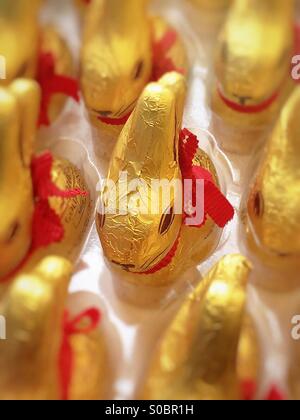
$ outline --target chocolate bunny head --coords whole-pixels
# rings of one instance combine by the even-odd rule
[[[39,108],[40,91],[38,86],[35,82],[23,79],[19,79],[8,87],[0,89],[0,146],[1,150],[0,157],[0,244],[0,279],[14,270],[23,259],[28,251],[31,241],[31,225],[34,206],[30,166],[34,146]]]

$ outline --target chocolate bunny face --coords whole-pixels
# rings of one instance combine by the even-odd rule
[[[6,73],[7,78],[1,84],[8,84],[18,77],[34,77],[36,62],[36,55],[39,41],[38,12],[41,0],[13,0],[0,0],[0,55],[4,57],[6,62]]]
[[[125,8],[122,0],[93,0],[86,13],[84,37],[82,52],[82,60],[81,83],[83,93],[89,112],[97,118],[122,118],[131,112],[143,88],[150,78],[152,65],[151,42],[150,23],[146,10],[148,0],[127,0]]]
[[[252,106],[259,105],[273,96],[280,88],[288,73],[293,46],[293,1],[272,0],[268,1],[252,0],[236,0],[230,12],[228,18],[219,40],[216,57],[216,72],[219,88],[225,98],[241,106]]]
[[[28,251],[31,241],[31,225],[34,203],[30,167],[34,144],[39,108],[40,91],[38,85],[32,81],[18,79],[7,88],[0,88],[0,145],[1,149],[0,158],[0,215],[1,219],[0,226],[0,278],[8,274],[18,266]]]
[[[250,226],[254,234],[260,243],[267,251],[282,256],[300,256],[300,208],[299,204],[300,190],[300,168],[299,164],[300,136],[299,111],[300,103],[300,88],[296,88],[283,109],[279,119],[270,139],[265,156],[261,164],[254,184],[251,191],[248,202],[248,210],[250,221]]]

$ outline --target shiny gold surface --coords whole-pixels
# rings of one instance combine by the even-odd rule
[[[61,37],[52,26],[40,27],[38,20],[38,13],[43,0],[8,0],[0,0],[0,55],[6,58],[6,80],[0,80],[0,84],[4,85],[8,85],[17,78],[31,78],[35,79],[37,75],[37,66],[38,56],[41,51],[48,53],[52,53],[55,59],[55,73],[61,75],[70,76],[74,76],[74,65],[69,48]],[[62,95],[55,95],[51,99],[49,113],[50,120],[53,121],[60,113],[66,101],[66,96]]]
[[[74,354],[74,363],[75,367],[70,388],[70,400],[97,400],[107,398],[107,390],[109,370],[108,361],[108,349],[104,341],[103,335],[99,333],[99,330],[86,335],[82,334],[74,335],[71,339],[71,343]]]
[[[119,119],[127,115],[133,110],[137,100],[145,86],[151,80],[152,66],[152,41],[160,39],[169,27],[160,19],[150,17],[147,10],[148,0],[126,0],[126,8],[122,0],[93,0],[86,12],[83,43],[81,58],[81,84],[84,97],[92,122],[97,125],[103,126],[98,117],[104,118]],[[185,68],[186,60],[182,44],[179,39],[170,51],[171,57],[175,59],[175,63],[181,68]]]
[[[287,102],[281,113],[280,117],[270,138],[266,152],[258,171],[254,184],[251,190],[248,202],[249,228],[257,243],[266,252],[282,260],[293,258],[295,262],[299,261],[300,247],[300,171],[299,161],[300,141],[300,127],[299,118],[300,96],[300,88],[297,88]]]
[[[230,7],[230,6],[233,1],[234,0],[186,0],[198,8],[202,11],[207,12],[222,12]]]
[[[18,79],[8,87],[0,89],[0,145],[1,149],[0,158],[0,215],[1,219],[0,228],[0,279],[12,272],[21,262],[28,252],[31,242],[31,228],[34,204],[30,165],[34,151],[39,107],[40,91],[36,82],[23,79]],[[44,250],[39,251],[32,262],[33,265],[41,257],[50,253],[73,258],[77,255],[88,223],[91,211],[91,205],[90,196],[72,198],[67,200],[57,199],[51,199],[51,206],[61,216],[65,231],[65,236],[63,241]],[[61,189],[70,189],[79,188],[87,191],[86,185],[79,171],[69,162],[62,160],[56,160],[52,169],[52,179]]]
[[[37,16],[41,4],[41,0],[0,0],[0,54],[6,58],[7,75],[7,79],[0,83],[10,84],[15,78],[22,77],[34,77],[36,69],[36,63],[39,39],[39,29]]]
[[[63,334],[63,320],[68,287],[72,271],[72,266],[67,260],[57,257],[47,257],[31,270],[18,275],[0,302],[0,313],[5,316],[8,339],[0,342],[0,400],[56,400],[61,398],[61,391],[59,371],[59,357]],[[76,400],[99,399],[105,395],[107,358],[103,336],[97,330],[88,334],[76,334],[70,337],[70,342],[73,355],[72,376],[69,397]]]
[[[257,370],[257,361],[253,347],[257,349],[257,343],[245,311],[247,281],[251,268],[247,260],[239,255],[229,255],[221,260],[209,273],[191,295],[187,298],[170,326],[164,335],[154,355],[153,362],[146,378],[146,383],[140,398],[149,399],[196,400],[241,399],[240,384],[243,380],[256,380]]]
[[[235,0],[220,36],[217,48],[215,68],[218,87],[226,98],[234,103],[244,106],[258,105],[270,98],[277,92],[281,91],[283,95],[290,68],[290,60],[293,50],[294,34],[293,30],[294,8],[294,0],[269,0],[265,1],[257,0]],[[267,120],[278,108],[278,102],[263,112],[251,114],[241,114],[230,109],[221,99],[217,93],[213,100],[213,109],[223,117],[239,124],[244,120],[259,124]]]
[[[1,149],[0,156],[0,216],[1,220],[0,227],[0,279],[12,271],[23,260],[29,249],[31,242],[31,223],[34,207],[30,165],[33,152],[37,118],[39,110],[39,88],[35,82],[24,80],[19,80],[6,89],[0,88],[0,145]]]
[[[97,116],[113,118],[120,118],[129,113],[133,108],[139,95],[151,76],[151,34],[150,21],[147,15],[147,6],[148,0],[127,0],[125,8],[122,0],[93,0],[87,12],[85,21],[82,54],[82,66],[81,81],[84,97],[89,111]]]
[[[182,226],[182,214],[176,214],[165,232],[160,231],[161,223],[169,209],[178,199],[178,188],[171,189],[170,198],[166,204],[158,189],[152,189],[152,180],[162,180],[178,182],[181,186],[181,174],[178,156],[179,130],[181,129],[186,90],[185,78],[177,73],[168,73],[157,83],[150,83],[144,90],[133,114],[120,135],[111,159],[108,176],[108,186],[101,198],[103,207],[109,210],[115,197],[114,190],[109,188],[109,182],[113,181],[116,186],[117,208],[113,214],[97,215],[97,226],[105,255],[115,266],[131,273],[140,273],[148,271],[158,264],[169,252],[180,234],[180,239],[176,255],[167,268],[151,276],[140,275],[136,276],[128,275],[128,280],[140,284],[141,282],[156,285],[167,284],[185,268],[206,257],[217,244],[220,231],[210,218],[202,229]],[[134,180],[144,180],[144,186],[135,193],[128,191],[123,194],[121,172],[127,172],[128,184]],[[210,170],[217,182],[214,166],[206,154],[199,150],[198,163]],[[126,215],[121,214],[119,204],[125,198],[129,205]],[[138,212],[140,203],[146,203],[146,212]],[[156,202],[156,211],[150,211]],[[136,208],[131,212],[131,202]]]
[[[62,337],[62,323],[64,308],[71,271],[71,266],[66,260],[55,257],[48,257],[30,272],[21,274],[13,282],[9,290],[0,302],[0,312],[6,318],[8,339],[0,342],[0,399],[5,400],[58,399],[60,395],[58,377],[58,358]]]

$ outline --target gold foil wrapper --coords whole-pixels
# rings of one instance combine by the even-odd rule
[[[68,287],[73,266],[66,260],[58,257],[47,257],[31,270],[18,275],[0,302],[0,312],[6,319],[9,339],[0,341],[0,366],[1,370],[0,385],[0,399],[5,400],[57,400],[61,398],[61,391],[59,365],[59,357],[63,335],[63,319]],[[104,339],[98,330],[86,335],[77,334],[70,338],[73,357],[72,376],[71,385],[69,391],[70,399],[80,400],[91,399],[100,399],[104,394],[106,355]]]
[[[39,45],[39,35],[38,14],[42,0],[16,0],[12,1],[8,0],[2,0],[0,3],[0,55],[5,57],[6,61],[6,79],[0,81],[1,84],[9,84],[15,79],[21,77],[34,77],[36,71],[37,57]]]
[[[231,5],[233,2],[233,0],[186,0],[194,6],[198,8],[201,12],[218,13],[226,11]]]
[[[30,165],[35,146],[36,124],[39,108],[40,91],[36,82],[20,78],[8,87],[0,89],[0,122],[1,138],[0,171],[0,250],[1,254],[0,269],[0,279],[12,272],[25,259],[31,244],[31,231],[34,203]],[[38,251],[29,262],[31,268],[39,259],[50,254],[63,256],[74,260],[79,253],[91,214],[91,200],[89,196],[80,196],[68,199],[50,198],[50,205],[61,218],[65,233],[63,241],[59,243]],[[52,180],[60,188],[64,190],[78,188],[84,191],[89,191],[79,170],[66,160],[55,159],[52,169]]]
[[[123,276],[129,283],[156,286],[168,285],[184,269],[206,258],[218,243],[220,231],[210,218],[201,229],[184,226],[182,220],[182,207],[178,213],[172,211],[178,198],[176,188],[171,188],[168,204],[152,187],[151,180],[164,180],[177,182],[182,187],[182,180],[178,154],[179,134],[181,128],[183,111],[185,102],[186,86],[185,78],[177,73],[168,73],[159,82],[149,84],[141,95],[134,112],[121,133],[112,156],[108,172],[107,187],[100,198],[102,210],[97,216],[97,226],[105,255],[115,268],[123,270]],[[170,252],[179,237],[177,253],[167,267],[152,275],[141,275],[159,264]],[[213,163],[203,151],[199,150],[194,162],[209,170],[217,182],[217,176]],[[128,183],[135,180],[143,180],[147,188],[140,188],[135,195],[128,189],[124,193],[121,172],[126,172]],[[139,203],[148,203],[148,212],[137,211]],[[124,215],[118,203],[124,203],[124,197],[128,205]],[[109,187],[111,180],[116,187],[115,191]],[[114,200],[116,205],[115,210],[111,211]],[[152,204],[158,204],[154,212]]]
[[[216,114],[235,126],[259,127],[268,123],[276,116],[280,106],[285,100],[292,86],[289,73],[294,44],[294,0],[283,1],[279,0],[262,1],[258,0],[236,0],[233,4],[223,29],[220,35],[216,51],[215,71],[216,75],[216,85],[213,92],[212,107]],[[233,104],[242,107],[255,107],[265,103],[271,102],[258,112],[238,112],[227,105],[221,95]]]
[[[103,124],[100,119],[107,118],[114,120],[121,120],[132,112],[140,95],[152,76],[152,43],[161,39],[170,28],[162,19],[151,17],[147,10],[148,0],[127,0],[125,6],[123,0],[93,0],[86,12],[84,27],[83,43],[81,57],[81,86],[86,105],[93,124],[118,134],[123,124],[115,125]],[[172,59],[176,68],[184,70],[186,66],[186,57],[183,45],[179,37],[166,56]]]
[[[8,85],[18,78],[28,78],[35,79],[37,75],[38,56],[41,51],[48,53],[52,53],[55,59],[55,73],[59,75],[70,76],[74,76],[74,65],[69,48],[65,42],[52,26],[41,27],[38,20],[38,14],[43,1],[39,0],[17,0],[13,1],[3,0],[0,5],[0,55],[5,57],[6,65],[6,80],[0,80],[0,84],[4,85]],[[52,97],[50,103],[49,115],[51,122],[59,115],[66,101],[66,96],[58,94]]]
[[[141,394],[141,399],[192,400],[208,400],[241,399],[241,383],[245,380],[256,381],[258,370],[257,347],[256,336],[252,323],[245,310],[247,281],[251,268],[249,262],[240,255],[228,255],[219,262],[203,280],[191,295],[187,297],[173,321],[163,336],[156,351]]]
[[[35,269],[25,274],[21,274],[15,279],[10,288],[0,302],[0,311],[6,319],[9,339],[4,341],[0,341],[0,366],[1,370],[0,385],[0,399],[5,400],[39,400],[58,399],[60,394],[58,371],[58,356],[62,339],[62,323],[64,308],[71,272],[71,266],[66,260],[55,257],[49,257],[41,262]]]
[[[286,103],[271,135],[264,155],[248,198],[248,232],[249,242],[261,255],[268,255],[269,259],[276,260],[288,265],[292,269],[295,265],[299,265],[300,239],[299,165],[299,154],[300,146],[299,142],[300,130],[299,120],[300,94],[300,88],[297,87]]]
[[[0,228],[0,279],[14,270],[26,256],[31,243],[31,224],[34,206],[30,167],[31,159],[33,151],[37,117],[39,110],[39,88],[35,82],[24,80],[17,80],[14,84],[0,90],[0,142],[1,146],[0,161],[0,215],[1,219]]]

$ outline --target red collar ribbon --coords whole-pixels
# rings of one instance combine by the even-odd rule
[[[64,228],[60,218],[50,206],[49,201],[49,197],[57,197],[65,199],[72,198],[78,196],[85,196],[89,193],[78,189],[62,191],[53,182],[51,178],[51,173],[53,162],[53,157],[50,152],[46,152],[41,155],[33,158],[31,166],[32,181],[35,203],[35,207],[32,222],[32,240],[30,250],[25,258],[14,271],[7,276],[3,278],[0,282],[5,282],[18,273],[25,265],[34,252],[40,248],[43,248],[54,243],[58,243],[62,241],[64,237]]]
[[[61,399],[65,401],[70,399],[69,398],[70,387],[72,378],[72,373],[74,366],[74,357],[70,340],[71,336],[78,334],[88,334],[95,330],[99,325],[101,318],[101,314],[99,310],[95,308],[90,308],[77,316],[72,320],[70,320],[68,311],[65,311],[63,322],[63,334],[59,358],[59,369],[61,392]]]
[[[241,389],[242,399],[246,401],[251,401],[255,400],[255,396],[257,389],[256,383],[252,380],[246,381],[248,380],[241,382]],[[264,398],[265,401],[283,401],[286,399],[285,398],[284,394],[280,391],[276,385],[273,385],[268,392]]]
[[[39,58],[38,65],[37,80],[41,87],[42,93],[41,105],[39,121],[39,125],[44,125],[49,126],[50,122],[48,112],[51,99],[54,94],[64,94],[72,98],[78,102],[79,100],[79,85],[77,80],[68,76],[55,74],[55,59],[52,53],[41,52]]]
[[[175,43],[177,39],[177,31],[170,29],[165,34],[161,40],[157,41],[153,40],[152,47],[152,64],[153,62],[152,70],[151,81],[158,81],[165,73],[173,71],[184,73],[184,70],[180,69],[176,69],[176,67],[172,59],[166,56]],[[108,125],[117,126],[124,125],[128,120],[132,113],[132,112],[121,118],[111,118],[97,117],[101,122]]]
[[[192,192],[193,202],[196,203],[197,193],[196,186],[197,180],[204,180],[204,220],[198,225],[190,225],[186,227],[194,227],[201,228],[206,222],[208,215],[220,228],[224,228],[228,222],[232,220],[234,216],[234,209],[225,196],[221,192],[215,184],[212,177],[211,173],[199,166],[194,166],[193,161],[198,149],[198,138],[187,129],[183,129],[180,134],[179,145],[180,166],[183,180],[188,179],[193,181],[193,188]],[[153,274],[168,266],[174,257],[177,251],[180,239],[180,232],[174,244],[169,252],[163,260],[149,271],[140,274],[148,275]],[[186,219],[191,216],[184,213],[183,218],[183,223],[186,224]],[[185,209],[188,203],[184,203],[184,207]]]
[[[112,118],[98,117],[98,118],[102,123],[113,126],[118,126],[126,124],[126,123],[131,115],[132,113],[131,111],[130,113],[121,118]]]
[[[272,96],[261,103],[256,105],[241,105],[225,97],[220,86],[219,85],[217,89],[219,95],[223,101],[227,106],[233,110],[241,113],[250,114],[254,114],[262,112],[267,109],[277,100],[280,95],[280,89],[274,92]],[[300,25],[296,22],[294,26],[294,55],[300,55]],[[295,83],[300,83],[300,81],[296,79]]]
[[[242,105],[230,100],[230,99],[226,98],[222,91],[220,87],[218,87],[218,93],[221,98],[226,105],[231,109],[237,112],[243,113],[246,114],[254,114],[262,112],[270,107],[278,98],[280,94],[280,90],[276,91],[272,96],[261,103],[256,105]]]
[[[184,74],[184,69],[177,69],[172,59],[167,56],[168,52],[169,52],[176,42],[178,35],[176,31],[172,29],[169,29],[160,40],[153,42],[152,50],[153,62],[152,77],[152,81],[156,81],[160,79],[165,73],[175,71]]]

